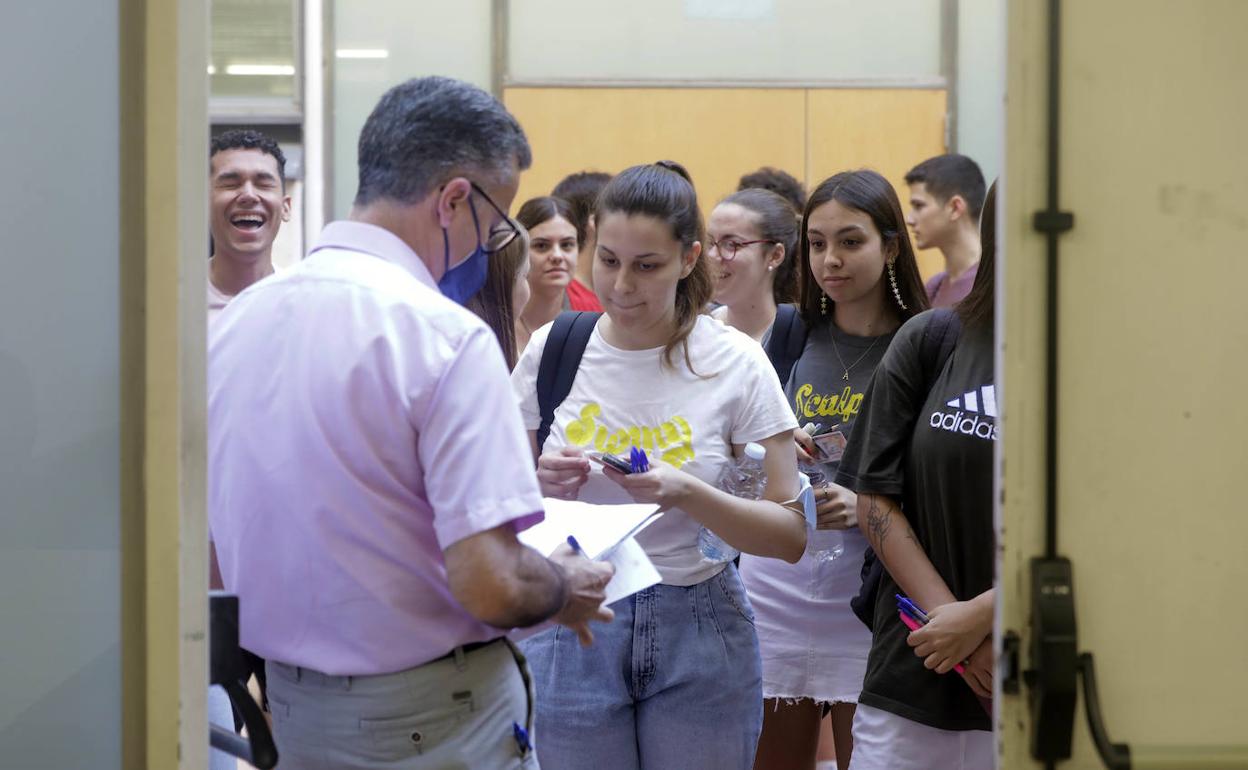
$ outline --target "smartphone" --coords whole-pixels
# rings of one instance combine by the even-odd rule
[[[630,462],[618,456],[608,453],[602,453],[601,455],[595,454],[588,455],[590,459],[594,460],[606,466],[608,466],[624,474],[632,474],[632,467]]]

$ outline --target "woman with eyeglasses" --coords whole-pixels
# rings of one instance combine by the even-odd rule
[[[593,646],[582,647],[575,636],[556,626],[523,643],[537,689],[536,749],[543,769],[612,770],[703,768],[746,770],[752,766],[762,719],[759,653],[750,608],[733,562],[704,556],[698,539],[704,525],[736,549],[792,561],[800,557],[807,533],[803,517],[781,504],[798,493],[793,438],[794,420],[771,366],[755,341],[702,313],[712,291],[696,194],[686,171],[676,163],[662,162],[624,170],[606,185],[597,203],[593,286],[604,308],[576,368],[570,392],[555,410],[548,437],[539,448],[536,433],[542,421],[536,379],[545,350],[566,350],[551,324],[536,331],[511,378],[538,456],[538,476],[544,495],[600,503],[658,503],[666,512],[636,538],[661,575],[661,583],[612,604],[614,622],[593,625]],[[731,497],[714,486],[721,472],[752,441],[765,446],[768,477],[763,500]],[[590,451],[629,456],[630,448],[647,452],[652,470],[628,475],[590,463]]]
[[[520,352],[524,350],[534,330],[551,322],[568,306],[567,290],[576,269],[581,232],[576,227],[572,206],[561,198],[543,196],[528,200],[521,207],[516,216],[517,222],[529,231],[530,241],[529,299],[524,309],[517,317],[516,349]]]
[[[786,394],[801,426],[819,425],[814,441],[799,429],[799,457],[813,477],[818,518],[801,561],[793,564],[743,555],[740,569],[755,610],[763,663],[764,725],[755,764],[757,770],[808,770],[815,766],[821,720],[830,713],[839,768],[849,767],[853,718],[865,671],[872,633],[851,612],[850,599],[858,593],[866,540],[858,531],[853,494],[831,480],[872,376],[898,327],[928,305],[897,195],[887,180],[872,170],[839,173],[821,183],[810,195],[800,230],[799,308],[807,333],[805,345],[787,381]]]
[[[707,224],[707,249],[714,280],[713,300],[721,305],[712,311],[712,317],[738,329],[766,346],[779,305],[794,300],[796,284],[795,255],[798,233],[798,219],[788,201],[773,191],[755,188],[740,191],[725,198],[712,211]]]

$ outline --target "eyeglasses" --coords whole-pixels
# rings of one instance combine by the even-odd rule
[[[490,197],[479,185],[469,179],[472,190],[484,198],[501,218],[500,222],[491,229],[482,248],[488,254],[492,255],[498,253],[517,238],[520,231],[516,224]],[[470,209],[479,232],[479,223],[476,211],[471,198],[469,198]]]
[[[713,247],[718,251],[720,258],[725,261],[732,261],[736,256],[738,251],[743,248],[752,245],[762,243],[770,244],[779,242],[774,240],[761,239],[745,241],[725,240],[718,241],[708,240],[708,250]]]

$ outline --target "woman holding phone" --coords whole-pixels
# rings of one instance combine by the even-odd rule
[[[556,409],[548,440],[539,448],[538,475],[545,495],[601,503],[655,502],[667,511],[636,538],[661,574],[661,583],[612,605],[615,621],[595,628],[594,646],[582,648],[573,635],[556,627],[525,642],[537,689],[536,748],[544,769],[723,768],[745,770],[752,765],[762,717],[758,645],[751,611],[734,564],[704,558],[697,541],[703,525],[740,550],[795,562],[805,546],[805,520],[782,504],[798,493],[796,463],[792,447],[795,422],[768,359],[755,341],[701,313],[712,291],[696,194],[686,171],[676,163],[662,162],[629,168],[607,184],[597,203],[593,285],[605,310],[583,354],[570,393]],[[723,468],[749,441],[765,446],[768,480],[763,500],[732,497],[714,486]],[[541,420],[536,391],[537,372],[552,326],[536,330],[512,377],[527,427],[536,431]],[[589,451],[628,456],[631,448],[646,451],[652,469],[628,475],[589,463]]]

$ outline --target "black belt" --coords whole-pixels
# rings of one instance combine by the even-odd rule
[[[497,637],[492,639],[484,641],[473,642],[458,646],[445,654],[428,662],[429,663],[434,663],[455,657],[457,651],[466,654],[499,642],[505,639],[505,637]]]

